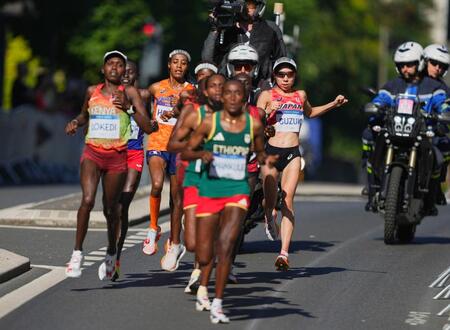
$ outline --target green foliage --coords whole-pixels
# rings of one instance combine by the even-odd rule
[[[146,38],[141,31],[143,25],[146,19],[150,17],[150,11],[145,2],[138,0],[120,1],[122,0],[109,0],[103,1],[92,10],[91,14],[79,25],[79,32],[69,41],[68,48],[71,53],[81,59],[86,66],[85,77],[89,82],[96,82],[99,78],[99,70],[102,63],[102,57],[105,52],[110,50],[117,49],[125,52],[127,56],[133,59],[137,59],[141,56],[142,47]]]

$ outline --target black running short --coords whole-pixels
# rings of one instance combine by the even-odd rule
[[[277,161],[274,166],[280,172],[282,172],[291,161],[296,158],[301,156],[298,145],[295,147],[283,148],[271,146],[272,145],[268,144],[266,146],[266,153],[270,155],[279,155],[279,157]]]

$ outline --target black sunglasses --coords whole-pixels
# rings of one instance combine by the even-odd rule
[[[431,64],[434,66],[438,66],[443,69],[446,70],[448,69],[449,65],[443,63],[432,59],[430,59],[429,62]]]
[[[280,71],[279,71],[275,73],[275,76],[279,78],[283,78],[287,76],[289,78],[293,78],[295,76],[295,72],[293,71],[286,72]]]
[[[412,61],[410,62],[400,62],[396,63],[397,67],[401,69],[402,68],[405,66],[409,68],[420,65],[418,61]]]

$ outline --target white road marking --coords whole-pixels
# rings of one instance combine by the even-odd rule
[[[6,315],[32,299],[38,295],[52,287],[67,278],[66,277],[64,267],[60,267],[54,269],[40,277],[25,285],[3,296],[0,300],[0,319]]]
[[[90,255],[104,256],[103,257],[105,256],[105,252],[103,251],[93,251],[88,254]]]
[[[411,311],[410,313],[409,311],[408,317],[405,321],[405,323],[406,323],[413,326],[420,325],[424,325],[427,321],[429,318],[431,313],[427,312],[419,312]]]
[[[138,240],[126,239],[124,242],[128,244],[138,244],[142,243],[142,240]]]
[[[126,244],[126,243],[122,246],[127,247],[132,247],[136,245],[134,244]]]
[[[91,266],[96,262],[85,261],[84,263],[83,261],[83,266],[89,267],[87,266]]]
[[[450,311],[450,304],[447,306],[436,315],[439,316],[445,316],[443,315]]]
[[[96,256],[92,256],[88,255],[84,257],[85,260],[92,261],[99,261],[104,259],[104,257]]]
[[[354,196],[308,196],[296,195],[294,198],[294,202],[310,201],[317,202],[363,202],[366,198]]]
[[[449,267],[439,275],[437,279],[428,287],[433,288],[440,288],[444,287],[446,282],[450,276],[450,267]]]
[[[48,227],[36,226],[8,225],[0,225],[0,228],[5,228],[18,229],[23,230],[21,229],[36,230],[59,231],[76,231],[76,227]],[[105,228],[89,228],[89,231],[92,231],[105,232],[108,230]]]
[[[30,267],[33,268],[40,268],[52,270],[59,269],[65,269],[65,267],[60,266],[44,265],[35,264],[31,264]]]
[[[133,235],[132,236],[128,236],[127,239],[130,239],[135,240],[133,239],[142,240],[143,238],[143,236]]]

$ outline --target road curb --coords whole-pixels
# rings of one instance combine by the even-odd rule
[[[5,282],[17,276],[18,276],[27,271],[30,270],[30,260],[27,258],[11,252],[4,249],[0,249],[0,283]]]

